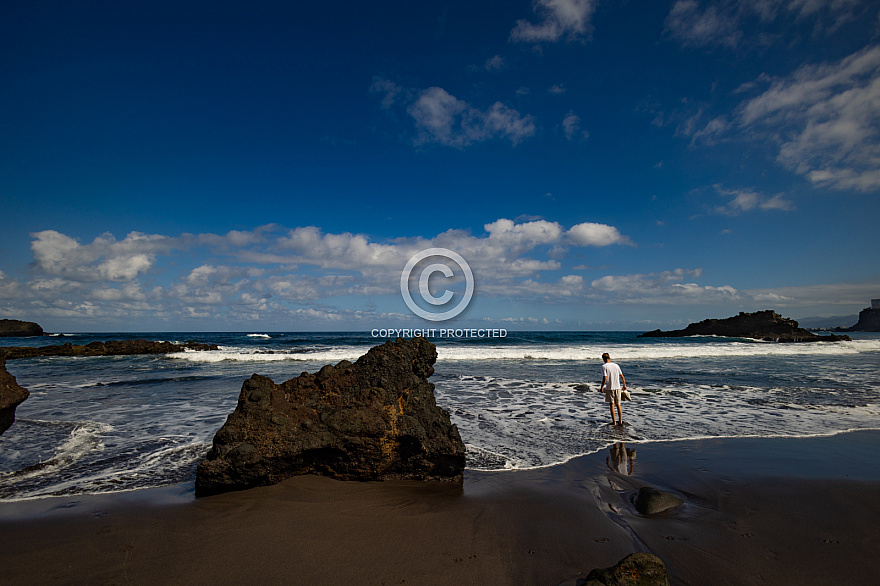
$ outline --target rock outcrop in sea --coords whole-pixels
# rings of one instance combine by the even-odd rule
[[[192,342],[187,342],[183,344],[174,344],[170,342],[160,342],[137,339],[138,340],[97,341],[82,345],[75,345],[70,343],[38,347],[0,347],[0,355],[8,359],[16,359],[55,356],[64,356],[68,357],[79,356],[83,357],[152,354],[164,354],[182,352],[189,350],[199,351],[216,350],[220,349],[217,345]]]
[[[13,423],[15,418],[15,410],[18,405],[28,398],[29,394],[28,390],[20,386],[12,375],[8,373],[5,367],[5,359],[0,354],[0,435],[8,429]]]
[[[7,319],[2,319],[0,322],[0,337],[22,337],[43,336],[44,332],[41,326],[33,322]]]
[[[724,319],[708,319],[688,325],[685,329],[665,332],[656,330],[642,334],[638,337],[676,337],[699,336],[716,336],[748,338],[777,342],[790,342],[849,341],[850,337],[834,335],[821,336],[799,327],[798,322],[781,316],[772,310],[765,310],[752,313],[739,312],[739,315]]]
[[[214,437],[212,449],[197,467],[196,492],[198,496],[277,483],[289,477],[305,474],[320,474],[343,480],[411,479],[461,482],[465,460],[465,447],[456,426],[451,423],[448,413],[436,405],[433,385],[426,380],[433,374],[437,355],[435,346],[424,338],[418,337],[411,340],[398,339],[372,348],[353,364],[347,361],[325,366],[315,374],[305,373],[278,385],[269,378],[255,374],[243,383],[237,406]]]

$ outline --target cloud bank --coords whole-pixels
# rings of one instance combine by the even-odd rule
[[[702,268],[676,268],[652,273],[622,274],[575,264],[574,260],[611,246],[635,247],[635,243],[614,226],[590,221],[569,226],[537,218],[520,222],[504,218],[485,224],[481,234],[453,228],[430,238],[398,238],[376,241],[366,234],[326,232],[314,225],[290,228],[274,225],[227,233],[172,236],[134,232],[119,240],[106,233],[85,244],[63,233],[47,229],[33,234],[31,276],[20,280],[0,271],[0,317],[39,316],[92,327],[136,322],[199,329],[266,327],[281,329],[344,327],[354,328],[371,320],[413,320],[400,298],[399,281],[402,268],[413,255],[427,248],[449,248],[465,257],[477,280],[476,297],[486,300],[496,299],[530,306],[533,311],[565,304],[649,306],[696,305],[754,308],[796,306],[804,300],[812,301],[826,293],[831,300],[841,300],[841,288],[811,288],[801,295],[798,289],[745,291],[726,284],[704,284]],[[773,199],[743,192],[736,195],[728,206],[743,208],[773,204]],[[858,293],[869,299],[868,286]],[[483,317],[501,322],[504,316]]]

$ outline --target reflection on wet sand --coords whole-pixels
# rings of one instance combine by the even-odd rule
[[[636,456],[636,451],[631,449],[627,448],[623,442],[619,442],[610,447],[610,458],[606,456],[606,465],[613,471],[627,475],[633,475],[634,460]]]

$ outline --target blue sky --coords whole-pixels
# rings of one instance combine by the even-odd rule
[[[0,317],[34,320],[50,331],[189,330],[335,330],[430,325],[407,309],[400,292],[400,274],[409,257],[428,247],[448,248],[465,258],[475,278],[474,299],[448,326],[520,329],[653,329],[770,307],[790,317],[852,315],[880,295],[877,227],[880,186],[880,9],[867,0],[683,0],[606,2],[593,0],[341,3],[238,2],[60,3],[37,0],[6,5],[0,25]],[[461,279],[433,275],[430,290],[462,292]]]

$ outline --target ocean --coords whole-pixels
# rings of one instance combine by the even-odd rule
[[[855,333],[851,342],[782,344],[718,337],[638,338],[638,332],[509,332],[505,338],[431,338],[439,350],[433,381],[438,404],[449,412],[468,449],[467,468],[475,470],[517,470],[550,466],[605,449],[617,442],[637,443],[719,437],[807,437],[880,427],[880,334]],[[255,372],[280,382],[344,359],[353,361],[384,340],[368,332],[324,333],[161,333],[65,334],[53,337],[0,339],[0,346],[42,345],[140,338],[181,343],[190,340],[220,345],[219,351],[147,356],[74,358],[57,357],[7,361],[7,370],[32,394],[17,410],[15,424],[0,437],[0,502],[52,496],[116,492],[194,482],[196,464],[210,448],[212,437],[235,407],[242,383]],[[633,401],[624,403],[625,428],[610,427],[610,415],[599,389],[602,352],[609,352],[624,372]]]

